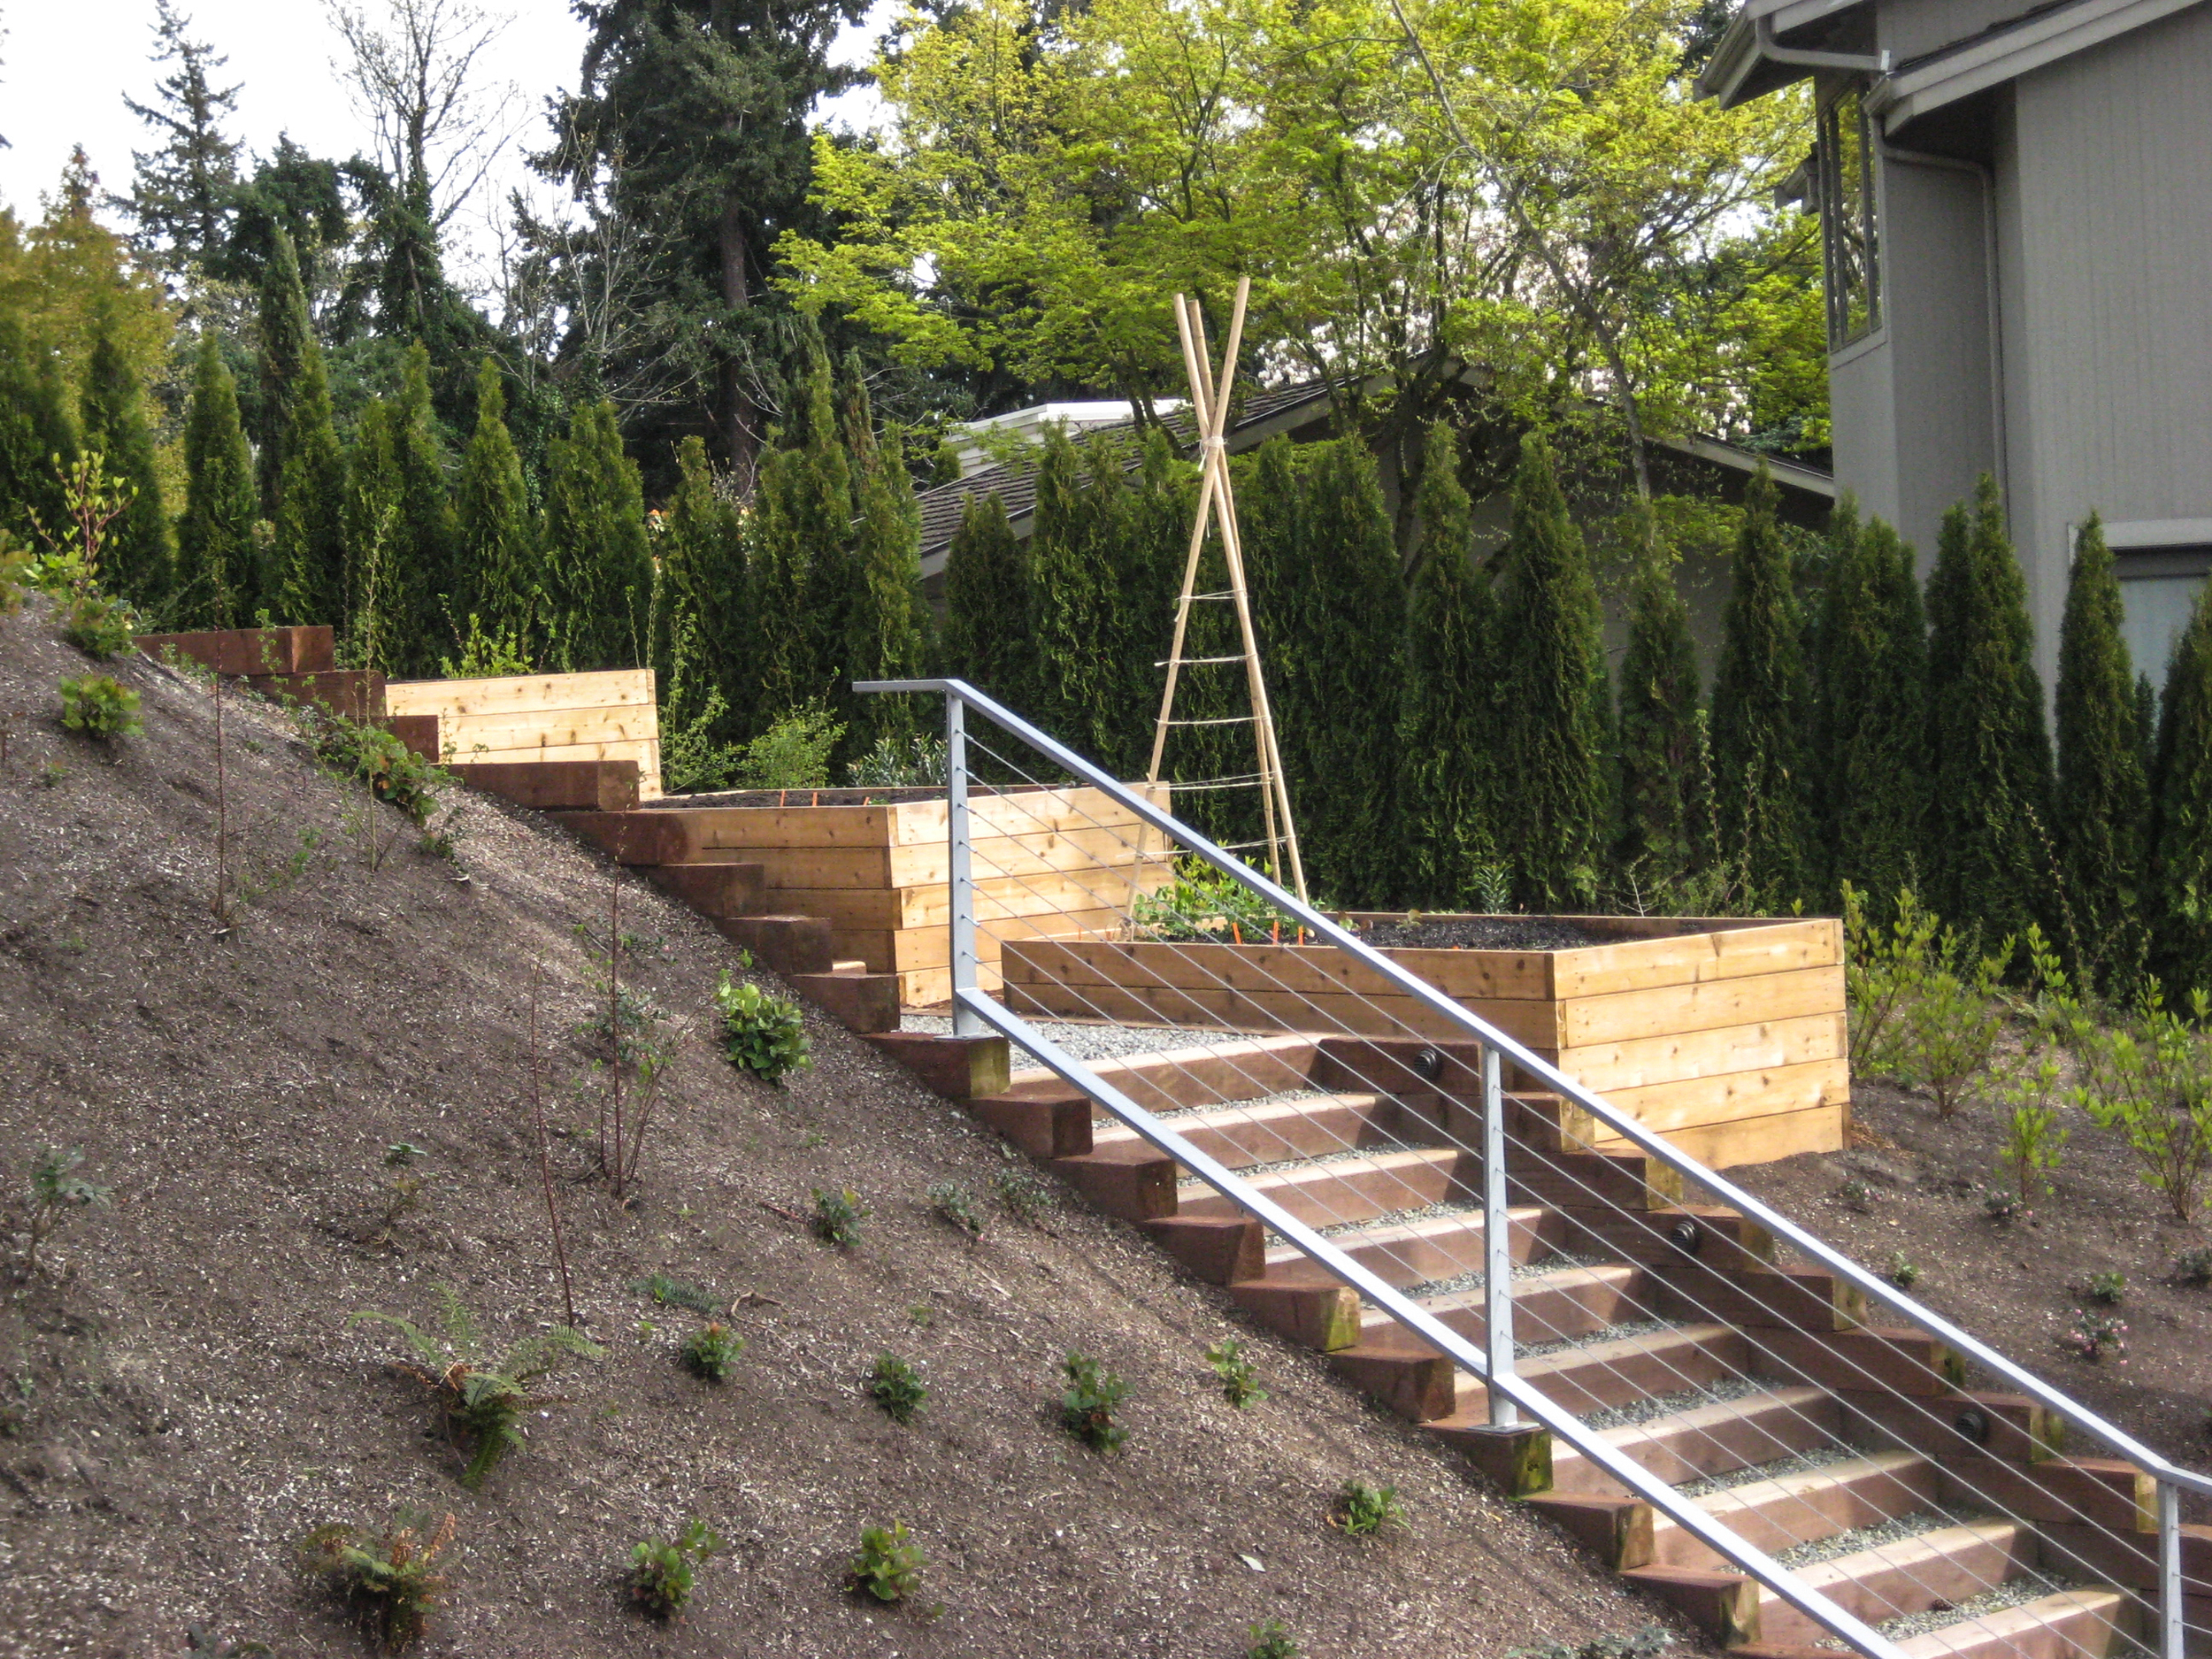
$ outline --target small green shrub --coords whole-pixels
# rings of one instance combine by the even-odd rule
[[[449,680],[525,676],[536,672],[529,659],[522,631],[484,633],[479,617],[472,612],[468,617],[466,634],[459,661],[441,657],[439,678]]]
[[[710,1318],[721,1311],[721,1304],[714,1295],[701,1287],[657,1271],[633,1283],[630,1287],[634,1293],[647,1296],[657,1304],[682,1308]]]
[[[1348,1480],[1339,1493],[1331,1517],[1333,1524],[1350,1537],[1372,1537],[1387,1526],[1403,1525],[1403,1509],[1394,1486],[1375,1486],[1356,1479]]]
[[[2212,1286],[2212,1247],[2198,1246],[2184,1251],[2176,1257],[2173,1268],[2173,1277],[2178,1284],[2201,1288]]]
[[[1271,1618],[1249,1625],[1248,1632],[1254,1640],[1247,1651],[1246,1659],[1295,1659],[1302,1649],[1280,1621]]]
[[[380,727],[357,722],[317,706],[305,711],[306,730],[319,761],[334,774],[365,784],[377,798],[396,807],[419,831],[437,810],[439,791],[453,783],[452,777],[415,752],[393,733]]]
[[[1205,1358],[1221,1383],[1225,1399],[1234,1408],[1243,1409],[1269,1397],[1265,1389],[1257,1385],[1255,1370],[1234,1338],[1226,1339],[1205,1349]]]
[[[849,1588],[887,1603],[899,1602],[911,1595],[918,1586],[920,1571],[926,1563],[919,1548],[911,1543],[909,1531],[903,1523],[895,1523],[891,1527],[872,1526],[863,1528],[859,1552],[851,1558],[848,1581]]]
[[[2089,1277],[2083,1293],[2093,1302],[2108,1306],[2118,1306],[2125,1300],[2126,1284],[2124,1274],[2117,1270],[2096,1272]]]
[[[1923,1276],[1923,1269],[1909,1259],[1901,1251],[1893,1254],[1888,1273],[1890,1279],[1901,1287],[1909,1289],[1914,1286]]]
[[[1057,1206],[1057,1197],[1053,1188],[1037,1175],[1025,1170],[1001,1170],[993,1177],[992,1188],[1002,1205],[1019,1220],[1034,1225],[1043,1214]]]
[[[2109,1356],[2124,1363],[2127,1351],[2128,1325],[2115,1316],[2083,1309],[2076,1313],[2073,1328],[2062,1338],[2065,1346],[2080,1357],[2094,1363]]]
[[[39,1272],[39,1253],[45,1241],[66,1221],[71,1212],[107,1203],[111,1189],[89,1182],[74,1173],[83,1162],[81,1150],[42,1148],[34,1158],[22,1201],[25,1248],[23,1276],[30,1279]]]
[[[1985,1186],[1980,1193],[1979,1206],[1985,1217],[2001,1225],[2016,1221],[2029,1222],[2033,1220],[2033,1211],[2017,1192],[2004,1188]]]
[[[703,1379],[718,1384],[727,1381],[746,1346],[744,1340],[718,1322],[710,1322],[685,1340],[680,1349],[680,1356],[686,1368]]]
[[[1922,974],[1908,989],[1900,1018],[1898,1068],[1910,1082],[1931,1091],[1941,1118],[1955,1115],[1969,1091],[1987,1071],[2005,1022],[2004,1006],[1996,995],[1998,984],[2014,951],[2008,940],[1997,955],[1981,959],[1970,976],[1940,964]],[[1946,960],[1956,953],[1955,942],[1947,933],[1942,949]]]
[[[2212,1039],[2202,1028],[2209,1012],[2201,991],[2193,995],[2192,1021],[2164,1007],[2154,992],[2124,1025],[2086,1032],[2076,1048],[2080,1081],[2070,1096],[2101,1129],[2117,1130],[2137,1158],[2139,1177],[2165,1200],[2170,1217],[2184,1223],[2195,1219],[2208,1176],[2212,1176]]]
[[[794,1000],[776,995],[750,982],[733,980],[726,970],[722,972],[715,995],[722,1023],[722,1040],[726,1054],[733,1064],[770,1083],[810,1064],[810,1041],[805,1033],[802,1010]]]
[[[812,1189],[815,1212],[810,1225],[819,1240],[843,1249],[857,1244],[864,1223],[872,1212],[854,1191]]]
[[[632,1547],[629,1586],[632,1598],[649,1617],[664,1621],[675,1617],[689,1602],[695,1588],[695,1567],[723,1549],[725,1541],[703,1521],[694,1517],[672,1539],[645,1539]]]
[[[909,1425],[926,1403],[928,1390],[910,1364],[886,1352],[877,1356],[866,1388],[871,1397],[895,1423]]]
[[[829,757],[846,730],[823,707],[813,704],[774,722],[768,730],[748,743],[738,759],[733,776],[735,787],[745,789],[816,789],[829,787]]]
[[[435,1564],[453,1540],[456,1518],[449,1512],[433,1530],[426,1515],[403,1511],[389,1526],[369,1530],[342,1524],[323,1526],[309,1535],[303,1548],[307,1567],[334,1585],[372,1640],[387,1652],[402,1651],[422,1637],[446,1585]]]
[[[565,1356],[600,1359],[604,1350],[565,1325],[524,1339],[495,1360],[488,1356],[475,1320],[449,1286],[436,1286],[442,1307],[444,1336],[434,1338],[403,1317],[372,1311],[355,1313],[348,1324],[379,1323],[398,1331],[415,1361],[405,1368],[434,1391],[451,1441],[472,1448],[459,1481],[464,1487],[475,1490],[502,1457],[522,1443],[522,1423],[526,1412],[550,1402],[530,1386],[556,1370]]]
[[[62,634],[67,642],[96,659],[106,660],[133,650],[134,636],[143,626],[138,615],[125,601],[88,591],[72,600],[64,613]]]
[[[856,787],[942,787],[948,782],[949,754],[946,740],[917,734],[902,741],[888,734],[879,737],[868,754],[851,763],[848,769],[849,784]]]
[[[62,680],[59,687],[65,727],[102,741],[140,733],[143,729],[138,716],[141,696],[107,675],[88,674]]]
[[[1061,1401],[1062,1425],[1086,1446],[1102,1453],[1118,1449],[1126,1440],[1126,1428],[1116,1422],[1113,1414],[1125,1395],[1125,1384],[1117,1376],[1102,1371],[1097,1360],[1073,1351],[1065,1356],[1063,1366],[1066,1385]]]
[[[1999,1155],[2001,1162],[2011,1169],[2017,1191],[2024,1204],[2053,1191],[2050,1176],[2059,1165],[2071,1131],[2058,1126],[2048,1098],[2056,1087],[2060,1071],[2057,1054],[2054,1049],[2024,1064],[2000,1089],[2000,1099],[2009,1109],[2002,1121],[2004,1134]]]
[[[947,1181],[933,1184],[927,1190],[927,1196],[935,1213],[949,1223],[972,1237],[979,1237],[984,1230],[984,1221],[965,1188],[957,1183]]]
[[[1209,941],[1259,943],[1295,934],[1299,924],[1283,916],[1251,890],[1195,859],[1185,859],[1178,866],[1175,882],[1156,894],[1137,894],[1130,907],[1131,929],[1138,938],[1164,941]]]

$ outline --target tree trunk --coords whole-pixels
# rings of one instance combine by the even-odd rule
[[[758,408],[744,380],[735,340],[726,338],[721,352],[720,399],[729,463],[742,488],[749,495],[758,443]],[[739,198],[733,194],[726,197],[718,227],[724,303],[733,311],[749,310],[750,305],[749,282],[746,266],[747,245]]]

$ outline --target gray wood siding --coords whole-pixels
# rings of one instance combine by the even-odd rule
[[[1999,152],[2007,431],[2015,537],[2027,568],[2046,684],[2053,675],[2069,557],[2068,528],[2093,508],[2113,521],[2212,518],[2212,7],[2198,7],[2028,75],[2016,83],[2013,128]]]

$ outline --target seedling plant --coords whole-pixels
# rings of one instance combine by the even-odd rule
[[[629,1584],[632,1598],[650,1617],[665,1622],[678,1615],[691,1600],[695,1586],[695,1567],[723,1549],[725,1541],[704,1522],[694,1517],[672,1539],[646,1539],[633,1546]]]
[[[1333,1523],[1350,1537],[1371,1538],[1388,1526],[1403,1525],[1403,1509],[1394,1486],[1372,1485],[1358,1479],[1348,1479],[1339,1493],[1331,1517]]]
[[[21,1274],[27,1280],[40,1271],[39,1252],[45,1242],[74,1212],[108,1203],[111,1189],[90,1182],[75,1173],[84,1160],[81,1149],[45,1148],[35,1156],[22,1201],[25,1248]]]
[[[1249,1625],[1248,1632],[1254,1640],[1247,1651],[1246,1659],[1296,1659],[1301,1649],[1286,1627],[1278,1620],[1272,1618]]]
[[[984,1221],[967,1190],[958,1183],[948,1181],[933,1184],[927,1190],[927,1196],[935,1213],[941,1218],[972,1237],[979,1237],[984,1230]]]
[[[715,994],[725,1052],[733,1064],[772,1084],[811,1064],[810,1040],[805,1033],[802,1011],[795,1001],[773,994],[749,981],[733,980],[726,970],[723,972]]]
[[[2212,1011],[2202,991],[2193,993],[2191,1021],[2163,1007],[2154,991],[2127,1025],[2086,1032],[2078,1047],[2080,1080],[2070,1098],[2101,1128],[2116,1129],[2137,1157],[2140,1178],[2162,1195],[2173,1219],[2188,1223],[2196,1217],[2208,1173],[2212,1173],[2212,1038],[2201,1029]]]
[[[2118,1306],[2124,1301],[2126,1291],[2125,1275],[2117,1270],[2102,1271],[2091,1275],[2085,1287],[2084,1294],[2091,1302],[2106,1306]]]
[[[863,1529],[859,1551],[850,1561],[848,1582],[850,1588],[884,1603],[895,1603],[909,1598],[918,1586],[920,1571],[926,1563],[921,1550],[910,1541],[910,1531],[903,1523],[895,1522],[890,1527],[869,1526]]]
[[[925,1405],[928,1391],[911,1364],[886,1352],[877,1356],[866,1388],[872,1400],[895,1422],[902,1425],[910,1424]]]
[[[2198,1246],[2184,1251],[2176,1257],[2173,1268],[2173,1278],[2180,1285],[2201,1288],[2212,1286],[2212,1247]]]
[[[1268,1398],[1268,1392],[1257,1384],[1256,1371],[1235,1339],[1228,1338],[1205,1349],[1205,1358],[1221,1384],[1225,1399],[1232,1406],[1241,1410]]]
[[[657,1271],[632,1284],[630,1287],[634,1293],[647,1296],[657,1304],[682,1308],[710,1318],[721,1310],[721,1303],[711,1294],[696,1286]]]
[[[1911,1289],[1923,1277],[1923,1269],[1906,1256],[1902,1252],[1893,1253],[1888,1277],[1901,1288]]]
[[[1125,1384],[1116,1375],[1103,1371],[1096,1359],[1072,1351],[1064,1359],[1063,1369],[1066,1385],[1061,1397],[1062,1426],[1084,1444],[1101,1454],[1118,1449],[1126,1439],[1126,1429],[1113,1417],[1125,1394]]]
[[[2124,1363],[2127,1350],[2128,1325],[2112,1315],[2085,1309],[2078,1311],[2072,1329],[2062,1339],[2066,1346],[2082,1358],[2095,1363],[2108,1356]]]
[[[87,674],[62,680],[58,685],[65,727],[102,742],[142,733],[142,726],[139,718],[140,695],[107,675]]]
[[[833,1190],[813,1189],[814,1214],[810,1225],[818,1239],[843,1249],[851,1248],[858,1242],[864,1221],[872,1213],[851,1189]]]
[[[381,1529],[365,1529],[344,1524],[326,1525],[310,1534],[303,1546],[307,1567],[330,1582],[345,1601],[372,1640],[387,1652],[400,1652],[421,1638],[446,1586],[435,1565],[453,1540],[456,1517],[449,1512],[433,1529],[426,1515],[409,1512]]]
[[[710,1322],[687,1338],[680,1348],[680,1357],[687,1369],[703,1380],[717,1384],[727,1381],[745,1348],[745,1341],[718,1322]]]
[[[994,1176],[992,1188],[1002,1205],[1018,1219],[1028,1225],[1037,1225],[1042,1214],[1056,1206],[1057,1199],[1053,1188],[1035,1174],[1023,1170],[1002,1170]]]
[[[432,1388],[442,1411],[450,1444],[469,1455],[459,1482],[466,1489],[476,1490],[502,1457],[522,1443],[522,1426],[526,1412],[555,1402],[554,1397],[535,1393],[532,1386],[556,1371],[565,1358],[599,1359],[604,1350],[566,1325],[521,1340],[495,1359],[488,1353],[478,1324],[449,1286],[438,1286],[444,1334],[434,1338],[402,1317],[373,1311],[357,1312],[348,1324],[379,1323],[398,1331],[413,1360],[403,1368]]]

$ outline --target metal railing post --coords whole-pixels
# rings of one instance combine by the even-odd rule
[[[978,989],[979,964],[969,819],[968,771],[964,701],[956,693],[948,693],[946,701],[949,906],[949,956],[953,993],[953,1033],[959,1037],[988,1035],[988,1027],[959,995],[962,991]]]
[[[2159,1538],[2159,1637],[2157,1644],[2160,1659],[2184,1659],[2186,1623],[2183,1568],[2179,1491],[2173,1483],[2161,1479],[2156,1484]]]
[[[1511,1378],[1517,1366],[1512,1300],[1513,1272],[1505,1150],[1506,1143],[1501,1059],[1497,1049],[1486,1045],[1482,1048],[1483,1153],[1486,1349],[1491,1379]],[[1490,1425],[1507,1429],[1518,1424],[1517,1410],[1509,1394],[1494,1382],[1487,1391]]]

